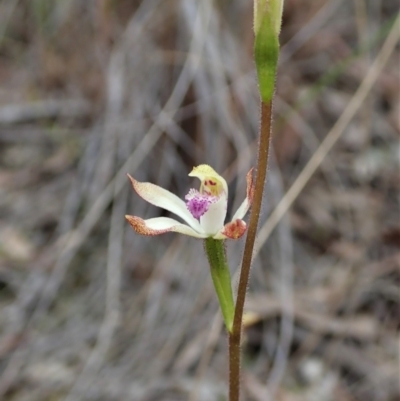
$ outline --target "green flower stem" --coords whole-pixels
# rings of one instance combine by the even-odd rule
[[[234,312],[234,304],[229,267],[227,262],[226,253],[223,240],[218,240],[211,238],[207,238],[204,242],[206,252],[211,270],[211,274],[216,292],[218,297],[222,313],[227,330],[231,333],[233,324]]]

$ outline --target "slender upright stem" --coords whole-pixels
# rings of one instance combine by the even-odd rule
[[[257,230],[263,195],[264,187],[267,171],[271,129],[272,107],[272,100],[266,103],[261,101],[261,116],[260,139],[258,150],[258,155],[254,197],[251,211],[242,264],[233,324],[232,330],[229,334],[229,361],[230,365],[229,372],[229,401],[239,401],[240,393],[240,351],[241,333],[244,305],[248,283],[255,239]]]

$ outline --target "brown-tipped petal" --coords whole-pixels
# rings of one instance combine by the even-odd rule
[[[134,230],[139,234],[147,236],[153,236],[162,234],[170,232],[177,232],[186,235],[198,238],[204,238],[208,236],[197,232],[190,227],[175,220],[170,218],[163,217],[159,217],[145,220],[139,217],[135,216],[126,215],[125,217]]]
[[[247,227],[246,223],[242,220],[241,219],[237,219],[225,225],[222,231],[213,238],[220,239],[226,238],[233,239],[239,239],[245,232]]]
[[[145,200],[153,205],[169,211],[180,217],[194,229],[194,230],[199,231],[201,230],[199,222],[193,217],[187,209],[185,202],[169,191],[159,186],[149,183],[144,183],[136,181],[135,179],[128,174],[128,176],[137,194]]]
[[[161,234],[172,231],[169,229],[158,229],[158,230],[150,228],[147,226],[145,220],[139,217],[135,216],[126,215],[125,217],[126,219],[134,230],[135,231],[139,234],[147,236],[153,236]]]

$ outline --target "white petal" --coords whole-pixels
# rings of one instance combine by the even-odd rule
[[[155,206],[162,208],[171,212],[182,218],[184,220],[194,229],[201,232],[201,228],[199,223],[190,213],[187,209],[185,202],[178,197],[176,195],[165,189],[156,185],[149,183],[142,183],[137,181],[128,174],[128,175],[136,192],[145,200]]]
[[[232,219],[232,221],[235,221],[237,219],[243,219],[249,209],[251,204],[248,199],[247,196],[246,198],[242,203],[235,213]]]
[[[173,219],[165,217],[160,217],[144,220],[139,217],[135,216],[131,216],[127,215],[126,218],[134,230],[138,233],[142,235],[151,236],[158,235],[170,232],[177,232],[186,235],[198,238],[205,238],[208,236],[206,234],[200,233],[192,229],[192,228]]]
[[[227,209],[227,201],[226,196],[222,195],[217,202],[210,204],[209,208],[205,214],[200,218],[200,224],[203,232],[210,235],[214,235],[220,231],[224,225]]]
[[[244,215],[245,216],[249,209],[252,203],[253,199],[254,191],[252,173],[253,169],[251,169],[248,173],[246,177],[247,185],[247,192],[245,200],[242,203],[234,215],[232,219],[232,222],[238,219],[243,219]]]

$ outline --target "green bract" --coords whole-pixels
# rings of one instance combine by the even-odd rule
[[[254,49],[255,61],[259,83],[259,88],[262,101],[266,103],[272,100],[275,84],[275,79],[279,54],[279,41],[278,39],[282,20],[283,0],[255,0],[254,5],[254,26],[255,38]]]
[[[265,15],[265,14],[269,14],[273,22],[275,33],[278,37],[281,29],[283,9],[284,0],[254,0],[254,31],[256,36],[262,24],[262,21]]]

